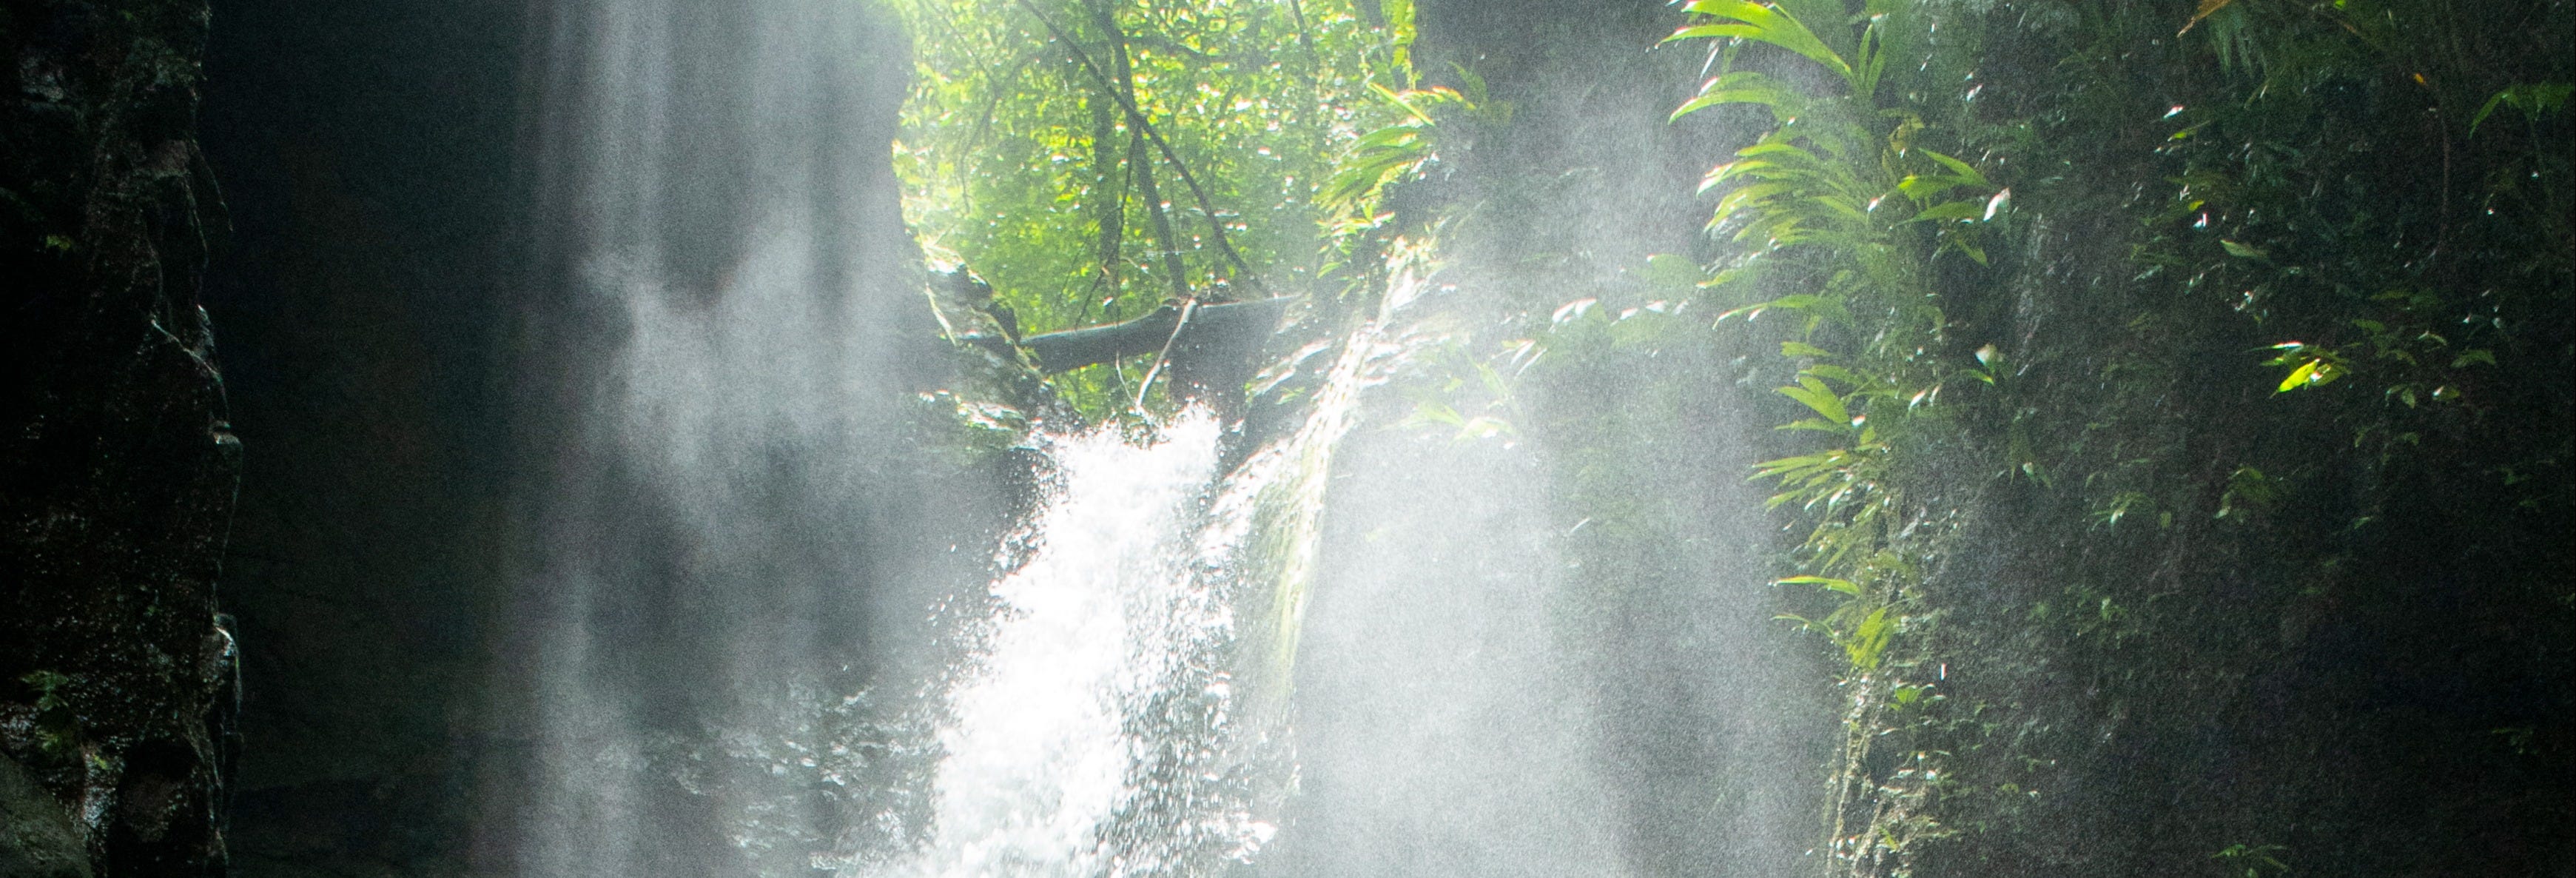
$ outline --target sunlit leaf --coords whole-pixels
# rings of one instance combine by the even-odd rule
[[[2221,239],[2220,242],[2223,248],[2229,255],[2240,258],[2259,259],[2268,258],[2267,250],[2238,242],[2233,240]]]
[[[1812,377],[1801,376],[1799,385],[1777,387],[1776,392],[1799,402],[1831,422],[1848,424],[1853,420],[1839,396],[1820,380]]]
[[[1848,580],[1808,575],[1802,575],[1776,579],[1774,585],[1786,585],[1797,584],[1814,585],[1825,590],[1855,596],[1861,593],[1858,585]]]
[[[1828,363],[1816,363],[1803,370],[1803,374],[1808,374],[1831,380],[1838,381],[1857,387],[1874,383],[1843,367]]]
[[[2298,389],[2318,387],[2342,378],[2346,370],[2341,366],[2324,358],[2312,358],[2303,362],[2276,386],[2276,394]]]
[[[1803,24],[1778,10],[1745,0],[1693,0],[1684,10],[1739,23],[1703,25],[1682,28],[1666,38],[1665,42],[1697,38],[1734,37],[1754,40],[1782,48],[1813,60],[1839,75],[1848,78],[1852,72],[1850,65],[1821,41]]]

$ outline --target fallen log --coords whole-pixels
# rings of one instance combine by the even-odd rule
[[[1051,374],[1137,355],[1156,353],[1169,345],[1176,360],[1221,352],[1248,355],[1272,329],[1289,296],[1255,301],[1205,304],[1196,307],[1176,338],[1173,331],[1183,312],[1179,305],[1165,305],[1148,314],[1126,322],[1054,332],[1023,338],[1020,343],[1036,357],[1042,371]]]

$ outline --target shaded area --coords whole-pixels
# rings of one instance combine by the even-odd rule
[[[1994,343],[2011,371],[1960,432],[1940,439],[1906,481],[1933,514],[1924,655],[1955,689],[1928,717],[1884,719],[1889,735],[1859,774],[1892,790],[1871,807],[1924,793],[1916,753],[1964,786],[1928,793],[1926,814],[1959,831],[1908,853],[1914,875],[2146,875],[2224,864],[2274,875],[2255,850],[2301,874],[2565,874],[2553,841],[2576,813],[2576,620],[2568,470],[2571,391],[2566,115],[2471,133],[2456,113],[2515,82],[2565,80],[2576,22],[2564,4],[2503,4],[2468,22],[2435,5],[2374,6],[2411,35],[2442,29],[2443,43],[2383,42],[2332,22],[2237,10],[2172,39],[2189,11],[2156,4],[2019,3],[1954,22],[1981,33],[1976,117],[2032,119],[2037,142],[1993,147],[2027,221],[2020,244],[1985,268],[1956,259],[1941,268],[1955,363]],[[2379,351],[2403,335],[2422,359],[2359,358],[2347,383],[2289,389],[2261,352],[2294,339]],[[2460,357],[2467,348],[2491,348],[2503,374]]]
[[[220,237],[223,215],[196,144],[194,125],[206,20],[203,4],[187,2],[36,2],[0,8],[0,175],[0,372],[0,557],[0,759],[0,872],[35,875],[205,875],[222,868],[221,783],[234,647],[217,614],[216,579],[233,496],[239,444],[230,433],[212,333],[198,295],[211,239]]]
[[[524,3],[218,2],[204,118],[209,157],[235,218],[233,239],[214,266],[208,303],[241,353],[230,387],[249,448],[228,593],[245,642],[243,748],[233,803],[236,871],[248,875],[464,872],[474,800],[465,794],[477,769],[510,748],[490,734],[479,685],[508,419],[497,355],[507,331],[501,283],[520,220],[513,157]]]
[[[1779,568],[1817,586],[1803,615],[1834,642],[1848,734],[1823,868],[1841,876],[2565,873],[2550,844],[2570,822],[2576,682],[2569,543],[2571,209],[2564,110],[2540,110],[2531,92],[2567,89],[2576,21],[2566,3],[2499,4],[2468,17],[2441,3],[2289,4],[2037,2],[1915,5],[1859,21],[1832,2],[1729,7],[1749,17],[1797,15],[1850,58],[1864,38],[1904,53],[1845,78],[1816,39],[1747,46],[1734,60],[1795,83],[1735,78],[1736,96],[1784,108],[1761,127],[1787,126],[1723,179],[1722,222],[1746,255],[1722,254],[1708,286],[1781,353],[1740,364],[1753,389],[1784,387],[1771,420],[1800,435],[1771,481],[1792,531]]]

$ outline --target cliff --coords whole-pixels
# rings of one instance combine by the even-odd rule
[[[0,607],[0,808],[0,873],[12,875],[191,875],[219,873],[225,852],[217,817],[234,642],[216,612],[216,578],[233,497],[238,443],[231,435],[208,322],[197,301],[208,245],[223,221],[193,135],[207,14],[202,2],[13,2],[0,19],[0,83],[11,99],[0,107],[0,273],[10,280],[0,345],[10,379],[0,389]]]

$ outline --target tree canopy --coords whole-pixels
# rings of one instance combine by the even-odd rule
[[[1319,198],[1348,145],[1361,133],[1407,115],[1400,94],[1412,86],[1410,3],[1405,0],[1219,0],[1185,3],[1135,3],[1110,0],[904,0],[922,73],[903,120],[897,166],[908,188],[907,213],[935,263],[964,264],[990,281],[1027,335],[1144,316],[1168,300],[1230,301],[1275,295],[1336,294],[1347,280],[1332,240],[1356,221]],[[1094,416],[1119,410],[1133,397],[1147,367],[1137,358],[1059,379],[1059,389]]]

